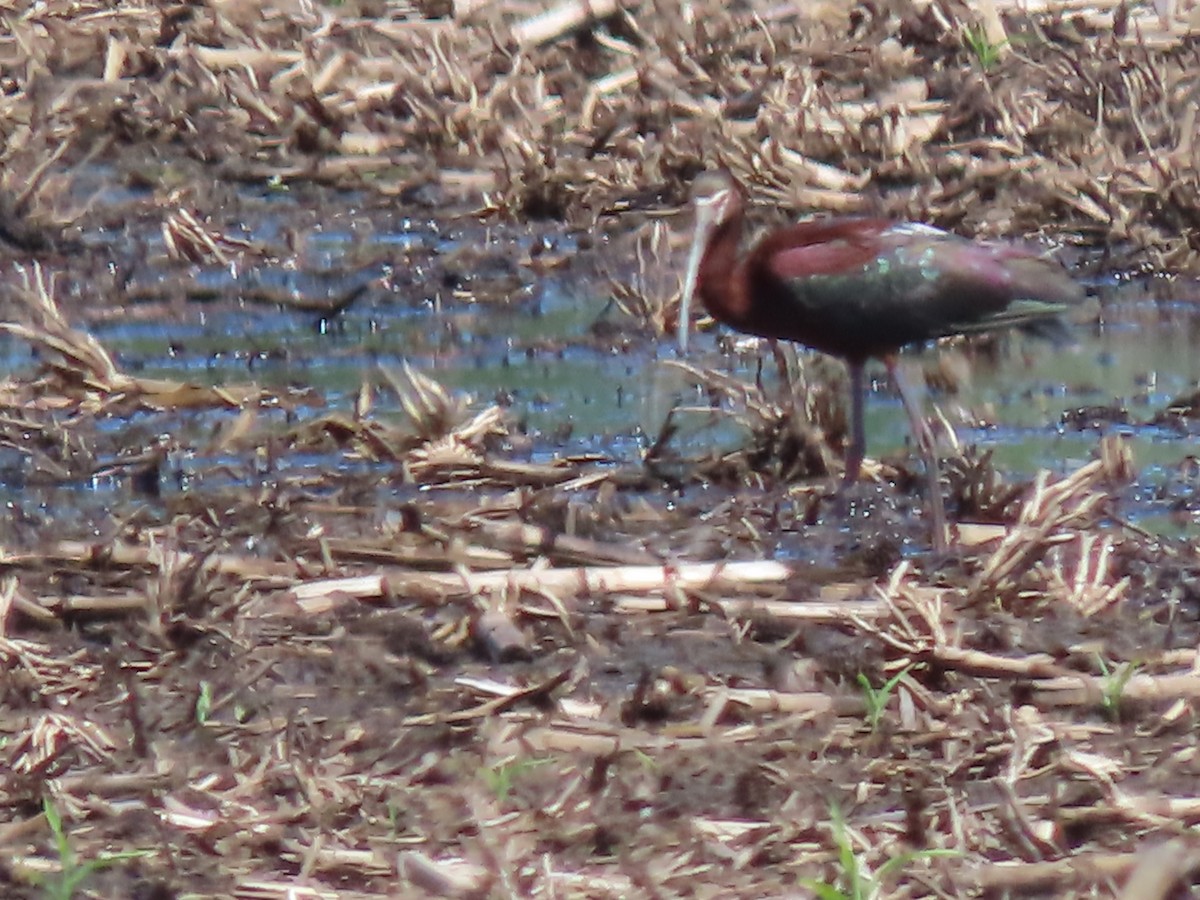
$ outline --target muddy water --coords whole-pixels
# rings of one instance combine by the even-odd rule
[[[141,251],[151,262],[127,280],[132,303],[124,314],[102,316],[88,325],[127,370],[145,375],[214,384],[252,381],[271,386],[302,385],[318,388],[329,408],[349,410],[363,380],[378,382],[378,367],[407,361],[449,387],[510,406],[528,435],[531,459],[588,451],[621,462],[636,462],[673,404],[697,398],[665,362],[676,357],[672,345],[639,336],[614,340],[613,329],[636,330],[612,308],[606,283],[553,273],[536,276],[505,261],[545,249],[570,253],[570,242],[473,226],[446,228],[399,219],[373,223],[367,238],[349,216],[335,216],[304,239],[301,270],[265,265],[247,269],[195,268],[181,284],[177,268],[153,265],[162,241],[147,231]],[[1197,427],[1187,420],[1157,421],[1171,401],[1200,385],[1200,288],[1177,284],[1112,284],[1096,285],[1102,301],[1100,320],[1078,326],[1076,347],[1058,348],[1020,339],[1005,342],[996,354],[931,348],[911,355],[909,366],[952,374],[928,395],[961,442],[991,449],[1001,469],[1026,476],[1041,468],[1065,471],[1089,459],[1101,434],[1115,431],[1130,437],[1141,474],[1126,513],[1157,530],[1176,534],[1197,529],[1200,486],[1188,463]],[[874,455],[900,451],[909,437],[904,414],[880,367],[868,404],[869,451]],[[692,360],[752,380],[760,368],[757,349],[723,354],[714,335],[699,336]],[[150,422],[186,441],[189,429],[202,436],[223,413],[209,413],[177,423]],[[726,425],[690,433],[695,447],[738,444],[737,429]],[[492,241],[497,250],[483,260],[450,265],[445,257],[471,241]],[[7,370],[30,366],[28,348],[8,339],[0,347]],[[144,300],[182,292],[188,299],[156,314]],[[250,239],[271,240],[278,233],[267,218],[244,232]],[[346,465],[344,459],[307,458],[291,464],[326,470]],[[335,315],[312,310],[353,295],[355,301]],[[300,302],[307,310],[283,309],[272,297]],[[403,267],[387,263],[388,255],[403,255]],[[346,265],[348,259],[366,255],[365,266]],[[769,390],[774,367],[761,366]],[[103,246],[112,235],[96,235],[93,244]],[[440,267],[426,279],[421,266]],[[192,459],[193,468],[218,462]]]

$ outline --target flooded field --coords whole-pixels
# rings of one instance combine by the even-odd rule
[[[270,389],[311,391],[285,417],[292,423],[339,410],[350,413],[364,385],[379,384],[382,372],[409,364],[478,407],[499,403],[520,429],[517,457],[536,462],[588,456],[612,466],[638,467],[670,415],[684,410],[677,449],[694,458],[736,450],[747,438],[732,416],[713,418],[705,389],[671,364],[680,356],[670,336],[656,336],[616,307],[612,286],[633,271],[635,251],[627,236],[608,235],[599,248],[579,251],[574,235],[512,227],[335,210],[303,236],[303,253],[288,265],[195,266],[183,274],[164,257],[162,238],[154,233],[82,234],[82,242],[102,254],[140,260],[124,274],[112,308],[89,304],[78,312],[123,369],[140,376],[214,386],[250,381]],[[999,469],[1026,480],[1043,468],[1062,475],[1091,459],[1100,435],[1122,435],[1134,454],[1139,473],[1119,513],[1167,537],[1195,533],[1197,501],[1192,449],[1200,372],[1200,285],[1184,280],[1111,279],[1088,265],[1081,274],[1100,306],[1074,325],[1072,345],[1060,347],[1017,335],[984,344],[952,341],[907,353],[906,368],[931,385],[926,395],[948,454],[959,446],[990,452]],[[764,396],[787,405],[789,391],[765,343],[719,329],[698,340],[692,361],[762,389]],[[229,460],[205,454],[206,437],[238,416],[233,409],[179,417],[166,412],[154,425],[170,433],[176,454],[175,489],[193,492],[227,484],[218,474]],[[907,422],[894,388],[879,364],[871,370],[868,427],[872,452],[883,457],[909,455]],[[269,198],[251,204],[256,218],[226,235],[270,247],[288,228],[289,217],[312,215],[288,200]],[[278,475],[329,472],[358,465],[338,451],[287,459]],[[31,372],[35,363],[24,341],[7,338],[5,369]],[[654,262],[656,283],[677,287],[682,260],[678,254]],[[119,485],[100,478],[69,487],[72,507],[90,486],[109,504]],[[838,363],[817,363],[816,379],[832,380],[835,394],[847,390]],[[374,402],[380,415],[401,417],[397,395],[383,391]],[[59,282],[63,296],[86,295],[88,285]],[[557,260],[549,272],[532,271],[539,253]],[[801,349],[798,365],[812,367],[819,354]],[[673,220],[681,239],[689,222],[684,213]],[[23,490],[25,479],[18,471],[7,486]]]
[[[904,357],[939,431],[952,521],[969,523],[948,556],[931,553],[920,469],[900,403],[881,366],[871,369],[868,431],[874,467],[843,510],[829,497],[837,470],[805,472],[846,413],[843,367],[808,351],[784,355],[786,374],[767,346],[716,327],[697,336],[685,366],[672,339],[621,308],[622,288],[638,275],[638,229],[579,237],[567,232],[271,201],[222,234],[251,243],[230,263],[178,265],[155,229],[80,232],[90,254],[113,264],[88,277],[85,261],[16,270],[29,298],[42,286],[74,325],[57,338],[8,335],[0,346],[11,379],[56,378],[43,367],[90,333],[128,383],[97,395],[86,380],[118,378],[95,368],[62,382],[66,407],[39,388],[8,428],[39,429],[46,449],[33,452],[10,440],[0,459],[8,564],[43,600],[10,599],[42,637],[2,644],[14,665],[45,669],[56,652],[72,660],[50,690],[82,700],[116,677],[118,716],[89,714],[96,760],[161,755],[175,772],[126,797],[184,835],[221,829],[169,785],[192,783],[213,765],[187,745],[189,734],[255,754],[265,738],[303,722],[343,748],[320,761],[325,788],[354,794],[338,841],[384,873],[383,853],[401,853],[403,877],[439,896],[471,896],[423,870],[436,846],[459,847],[459,838],[434,834],[465,798],[477,806],[457,827],[487,829],[568,797],[587,843],[566,852],[606,895],[626,895],[627,872],[610,857],[626,791],[650,789],[673,810],[654,833],[674,847],[693,840],[666,825],[680,811],[753,829],[780,814],[771,792],[784,788],[823,823],[868,782],[849,783],[863,741],[880,760],[881,797],[929,765],[901,719],[884,727],[860,688],[901,676],[910,703],[926,665],[968,665],[979,691],[995,678],[1022,678],[1051,710],[1061,701],[1109,732],[1124,720],[1087,712],[1115,666],[1130,687],[1122,709],[1150,709],[1154,680],[1137,674],[1150,654],[1187,655],[1198,636],[1189,552],[1200,520],[1200,469],[1194,460],[1200,291],[1188,280],[1123,279],[1080,265],[1098,303],[1063,348],[1022,337],[942,342]],[[963,662],[933,637],[908,633],[899,669],[886,650],[886,616],[925,616],[956,593],[964,633],[1009,645]],[[158,852],[134,839],[130,862],[96,851],[98,891],[173,882],[139,861]],[[233,882],[200,855],[169,896],[197,896]],[[677,296],[679,252],[669,251],[639,276],[668,305]],[[76,718],[35,719],[63,749],[85,738]],[[45,752],[16,730],[14,766],[33,774]],[[513,715],[486,711],[526,692],[555,691],[555,713],[515,699]],[[234,896],[280,896],[288,877],[260,889],[247,869]],[[812,760],[827,758],[814,772],[843,799],[809,797]],[[287,816],[258,802],[231,821]],[[747,885],[779,876],[750,864],[736,878]],[[285,266],[271,260],[282,240],[301,246]],[[469,884],[488,884],[486,869],[462,862]],[[784,746],[805,775],[771,761]],[[583,778],[602,780],[600,804],[582,789]],[[547,796],[540,776],[553,772],[563,795]],[[292,767],[294,750],[263,764]],[[1001,869],[954,877],[1004,879]],[[270,850],[286,868],[297,850]],[[80,631],[44,630],[60,617]],[[472,437],[471,416],[493,417]],[[363,776],[366,791],[336,783]],[[714,752],[732,775],[711,769]]]

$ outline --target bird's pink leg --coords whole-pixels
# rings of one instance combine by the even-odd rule
[[[865,394],[865,368],[863,362],[846,361],[849,374],[851,403],[850,440],[846,447],[844,475],[838,493],[844,491],[858,480],[865,455],[866,446],[864,412]]]
[[[914,437],[925,459],[933,529],[933,546],[936,551],[941,552],[947,549],[947,537],[946,520],[940,484],[939,467],[934,437],[925,420],[923,413],[910,385],[899,368],[897,358],[890,354],[884,357],[884,362],[889,374],[900,393]]]

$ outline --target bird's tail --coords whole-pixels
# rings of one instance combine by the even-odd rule
[[[1096,303],[1090,300],[1083,286],[1073,279],[1066,270],[1039,257],[1018,255],[1004,261],[1005,269],[1010,278],[1010,290],[1016,299],[1007,310],[1015,326],[1026,332],[1061,346],[1075,341],[1069,324],[1095,316]]]

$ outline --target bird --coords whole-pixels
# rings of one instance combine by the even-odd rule
[[[824,216],[801,221],[763,235],[746,253],[741,249],[747,200],[727,169],[703,171],[691,185],[696,228],[687,260],[677,327],[680,353],[687,354],[691,307],[697,294],[711,317],[735,330],[768,339],[791,341],[841,359],[848,369],[850,388],[850,432],[839,495],[858,480],[866,451],[864,417],[866,361],[881,359],[901,394],[913,434],[927,461],[934,549],[946,550],[946,527],[933,438],[913,394],[898,367],[899,350],[947,336],[1017,328],[1061,344],[1070,341],[1066,315],[1083,301],[1086,293],[1062,266],[1016,244],[976,241],[923,224],[863,216]]]

